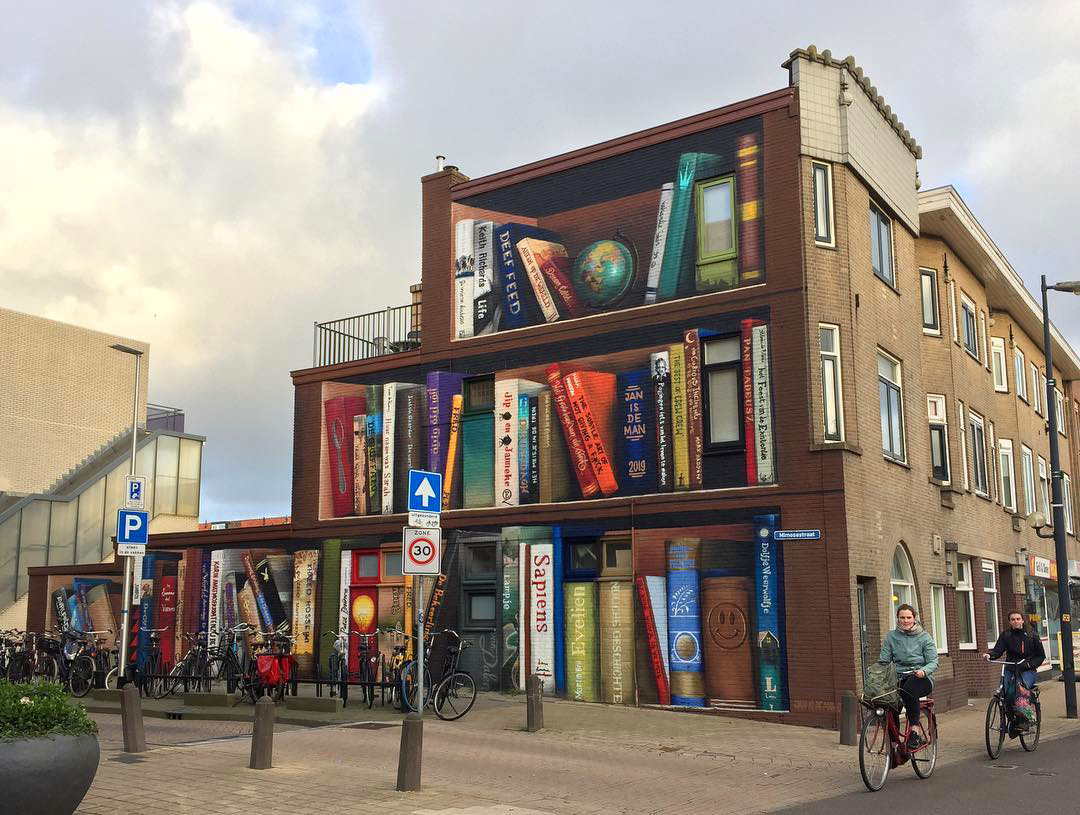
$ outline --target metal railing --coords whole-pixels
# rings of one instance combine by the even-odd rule
[[[380,311],[314,324],[313,367],[338,364],[412,350],[420,348],[420,303],[389,308]]]

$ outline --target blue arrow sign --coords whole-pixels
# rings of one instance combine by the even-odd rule
[[[773,539],[778,541],[789,540],[821,540],[821,530],[775,530],[773,534]]]
[[[415,511],[441,513],[442,488],[442,474],[417,470],[409,470],[408,507],[409,512]]]
[[[118,544],[146,544],[148,536],[148,512],[144,511],[127,510],[121,509],[118,513],[117,533],[116,538]]]

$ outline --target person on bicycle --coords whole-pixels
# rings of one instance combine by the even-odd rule
[[[916,620],[914,608],[907,604],[901,604],[897,612],[897,627],[886,634],[878,661],[894,663],[900,676],[898,689],[904,706],[911,731],[907,744],[911,750],[922,745],[922,739],[914,729],[920,722],[920,698],[929,695],[933,688],[933,674],[938,667],[937,649],[933,639]]]
[[[1014,611],[1009,614],[1009,628],[1001,633],[991,651],[982,655],[985,660],[998,659],[1005,655],[1009,662],[1022,664],[1016,667],[1006,667],[1012,678],[1005,699],[1011,710],[1016,695],[1015,682],[1017,678],[1030,691],[1035,685],[1037,677],[1036,670],[1045,660],[1045,652],[1039,637],[1028,630],[1022,612]],[[1026,727],[1027,721],[1017,721],[1018,728]]]

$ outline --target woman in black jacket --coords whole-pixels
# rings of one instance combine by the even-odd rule
[[[989,653],[983,655],[985,660],[998,659],[1004,655],[1009,662],[1022,664],[1016,667],[1005,667],[1006,672],[1012,672],[1014,682],[1018,679],[1029,690],[1035,686],[1037,676],[1036,670],[1045,660],[1045,652],[1040,638],[1026,628],[1023,615],[1018,611],[1014,611],[1009,614],[1009,628],[1001,633],[996,643]],[[1010,708],[1016,693],[1010,688],[1007,698]]]

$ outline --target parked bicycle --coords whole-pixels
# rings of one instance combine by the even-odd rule
[[[224,681],[227,694],[233,694],[239,699],[247,697],[254,703],[258,698],[255,665],[246,647],[242,658],[239,653],[238,640],[245,637],[255,629],[244,622],[232,627],[220,629],[219,644],[208,653],[208,672],[211,685],[216,682]]]
[[[162,698],[175,692],[183,687],[184,691],[199,691],[210,692],[211,682],[209,671],[209,660],[206,641],[206,631],[195,633],[185,633],[182,637],[190,643],[188,650],[181,659],[169,672],[166,679],[155,687],[155,698]]]
[[[97,631],[67,631],[61,635],[63,659],[60,664],[63,683],[73,695],[80,698],[86,696],[95,685],[100,674],[99,669],[106,651],[103,647],[106,639],[98,635],[113,633],[111,629]]]
[[[897,690],[893,689],[877,698],[859,700],[867,712],[860,735],[859,754],[860,773],[865,786],[871,791],[878,791],[884,786],[891,768],[900,766],[910,760],[916,775],[922,779],[929,778],[935,768],[938,751],[938,733],[932,698],[920,700],[920,722],[914,726],[905,719],[905,728],[901,728]],[[918,735],[918,747],[908,747],[913,732]],[[901,672],[900,676],[913,672]]]
[[[461,652],[471,645],[455,631],[448,628],[431,634],[427,641],[433,641],[438,636],[445,636],[448,640],[444,653],[441,670],[433,683],[431,672],[426,663],[424,673],[424,690],[423,705],[431,705],[438,718],[450,721],[458,719],[467,714],[475,702],[477,694],[476,684],[471,675],[459,668]],[[409,710],[418,710],[417,698],[419,691],[416,680],[418,671],[416,662],[411,660],[403,670],[402,683],[403,698]]]
[[[379,676],[385,677],[385,660],[382,653],[378,650],[376,638],[380,629],[365,633],[353,630],[351,634],[357,637],[357,659],[358,671],[356,678],[361,690],[361,699],[370,709],[373,705],[377,689],[381,692],[385,701],[385,689]],[[349,634],[343,631],[328,631],[323,634],[334,638],[333,652],[330,657],[329,664],[331,683],[330,693],[332,697],[339,692],[344,698],[347,693],[345,689],[352,675],[349,670],[350,659],[349,648]]]
[[[1000,754],[1006,735],[1012,738],[1019,737],[1023,750],[1033,752],[1038,746],[1041,730],[1041,707],[1038,685],[1030,689],[1035,713],[1034,721],[1029,724],[1025,718],[1014,710],[1008,699],[1007,668],[1011,668],[1011,683],[1020,683],[1020,667],[1025,661],[1013,662],[1002,660],[990,660],[991,664],[1001,664],[1001,677],[998,688],[988,703],[986,717],[985,742],[987,753],[991,759],[997,759]]]
[[[254,657],[255,665],[253,681],[253,690],[256,700],[264,694],[270,696],[276,702],[283,700],[295,670],[295,660],[291,652],[292,646],[297,636],[280,633],[262,634],[263,642],[257,646],[257,652]]]

